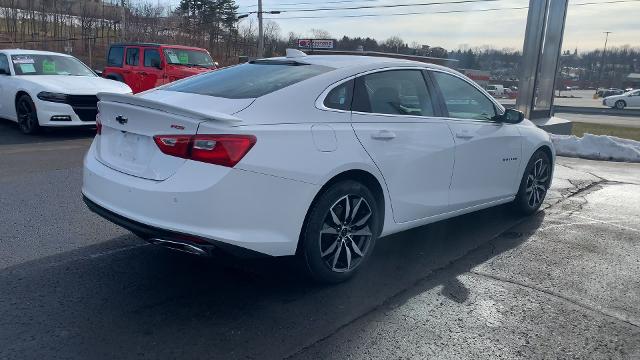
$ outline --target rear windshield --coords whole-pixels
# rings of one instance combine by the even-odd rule
[[[333,70],[333,68],[316,65],[308,65],[284,63],[272,63],[249,63],[221,69],[187,79],[163,88],[165,90],[205,95],[233,99],[256,98],[270,93],[326,72]]]

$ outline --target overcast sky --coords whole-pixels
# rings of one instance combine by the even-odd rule
[[[346,35],[350,36],[373,37],[380,41],[396,34],[410,44],[414,42],[456,50],[460,45],[521,49],[526,21],[527,9],[519,9],[488,11],[477,11],[487,9],[527,7],[529,0],[498,0],[475,3],[401,7],[395,8],[300,12],[283,12],[277,15],[264,15],[278,22],[284,37],[290,31],[309,36],[309,29],[316,28],[327,30],[335,39]],[[609,46],[629,45],[640,48],[640,1],[621,3],[605,3],[612,0],[570,0],[563,48],[585,50],[603,47],[604,41],[604,31],[612,31],[609,40]],[[410,4],[436,2],[434,0],[263,0],[264,10],[277,9],[307,9],[382,5],[389,4]],[[375,17],[294,19],[286,18],[301,16],[333,16],[367,14],[384,15]],[[255,11],[257,0],[235,0],[240,7],[239,12]],[[161,0],[160,3],[176,6],[180,0]],[[394,14],[420,11],[425,14],[399,16]],[[598,4],[581,6],[577,4],[598,2]],[[466,11],[455,13],[437,13],[444,11]],[[304,3],[295,6],[291,3]]]

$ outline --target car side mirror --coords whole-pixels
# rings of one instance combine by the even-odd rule
[[[162,69],[162,65],[160,61],[156,60],[157,61],[154,61],[152,65],[154,65],[152,66],[158,69]]]
[[[2,68],[0,68],[0,75],[10,75],[9,71],[8,73],[6,69]]]
[[[506,109],[504,113],[502,115],[498,115],[496,120],[500,122],[512,124],[517,124],[523,121],[524,119],[524,114],[521,112],[517,110],[513,109]]]

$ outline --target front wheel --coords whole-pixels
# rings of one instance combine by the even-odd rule
[[[540,207],[546,196],[551,180],[551,160],[547,154],[541,150],[537,150],[530,159],[524,172],[516,198],[513,204],[517,211],[525,215],[529,215],[535,213]]]
[[[26,95],[21,95],[16,104],[16,110],[18,121],[18,125],[21,131],[25,134],[34,134],[38,132],[40,128],[35,105],[32,100],[30,96]]]
[[[382,220],[379,213],[375,197],[367,187],[355,181],[348,180],[336,183],[329,187],[317,200],[311,208],[301,239],[300,256],[306,271],[315,281],[326,283],[336,283],[344,281],[352,277],[369,257],[373,250]]]
[[[626,106],[626,103],[624,101],[620,100],[618,100],[615,104],[615,108],[619,110],[623,110]]]

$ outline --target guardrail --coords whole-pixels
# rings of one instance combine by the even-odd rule
[[[611,108],[603,107],[595,108],[597,107],[582,107],[564,106],[554,105],[554,113],[572,113],[576,114],[599,115],[615,116],[628,117],[640,117],[640,109],[626,109],[620,110]],[[501,104],[506,108],[515,108],[515,104]]]
[[[634,117],[640,117],[640,109],[625,109],[621,110],[609,108],[601,107],[603,108],[587,107],[558,106],[554,106],[554,113],[570,113],[585,114],[606,115]]]

